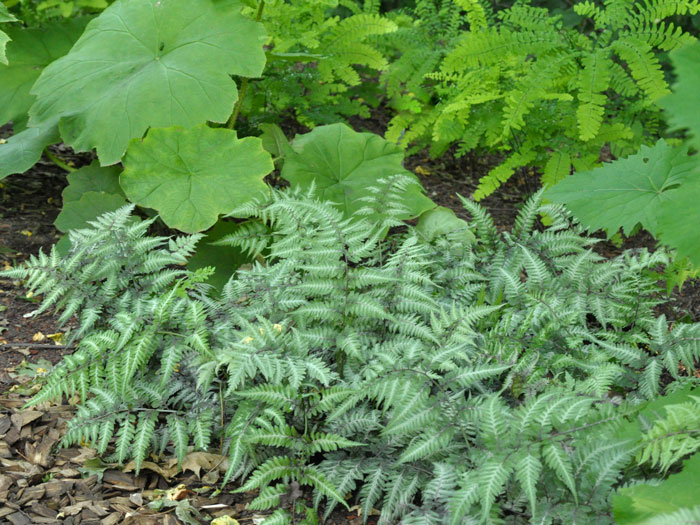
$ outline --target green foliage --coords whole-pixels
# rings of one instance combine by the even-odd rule
[[[683,457],[700,449],[700,397],[690,396],[688,401],[681,404],[664,406],[666,417],[658,419],[654,424],[642,437],[646,447],[640,452],[639,463],[649,462],[653,466],[659,465],[665,472],[672,465],[676,463]]]
[[[545,522],[612,522],[610,495],[614,487],[659,479],[697,445],[690,397],[674,397],[650,423],[644,420],[663,394],[698,385],[695,364],[700,357],[700,324],[670,324],[654,314],[656,284],[650,270],[667,261],[665,254],[631,253],[606,261],[590,250],[592,244],[558,204],[542,206],[539,195],[528,201],[511,232],[499,233],[482,208],[464,199],[472,236],[448,226],[420,231],[406,226],[385,237],[387,226],[400,224],[401,205],[383,203],[384,194],[369,192],[366,206],[384,212],[372,221],[345,217],[339,209],[295,191],[274,191],[233,211],[234,216],[255,219],[221,241],[267,256],[232,276],[219,298],[202,282],[212,271],[178,269],[202,236],[169,239],[144,235],[151,221],[129,220],[129,206],[97,219],[89,229],[71,231],[71,250],[64,259],[54,252],[31,259],[27,266],[1,273],[4,278],[27,279],[27,287],[44,298],[38,312],[58,307],[63,322],[77,314],[77,351],[56,367],[33,403],[67,394],[79,394],[78,414],[69,424],[66,444],[84,439],[121,462],[133,457],[138,467],[149,450],[169,451],[181,459],[190,444],[202,449],[223,439],[230,459],[226,479],[241,479],[241,490],[260,490],[252,509],[277,508],[272,523],[290,522],[289,504],[311,487],[317,507],[325,500],[327,512],[354,492],[366,518],[372,508],[381,507],[380,523]],[[544,230],[532,228],[539,213],[546,213],[553,223]]]
[[[62,193],[63,207],[54,223],[59,230],[65,233],[73,229],[81,229],[87,227],[89,222],[109,211],[114,211],[128,203],[119,184],[119,177],[121,170],[115,167],[100,167],[97,161],[93,163],[69,174],[67,178],[69,183]]]
[[[688,130],[688,141],[696,149],[700,149],[700,111],[697,105],[698,95],[695,89],[700,82],[700,71],[697,66],[700,62],[700,44],[695,43],[678,50],[672,54],[672,61],[677,77],[677,81],[673,86],[673,93],[662,100],[661,104],[667,113],[667,117],[672,129],[680,130],[684,129]]]
[[[695,266],[688,258],[676,257],[665,269],[663,275],[666,281],[667,289],[667,294],[670,296],[674,288],[678,288],[681,291],[685,282],[691,279],[696,279],[700,277],[700,267]]]
[[[8,62],[6,54],[6,47],[11,38],[6,32],[0,30],[0,64],[7,64]],[[0,23],[12,22],[16,22],[17,18],[9,12],[4,4],[0,3]]]
[[[605,165],[590,172],[578,172],[547,191],[546,198],[565,204],[590,230],[607,229],[609,236],[621,228],[627,234],[639,224],[666,245],[676,249],[680,259],[688,258],[696,267],[700,265],[700,246],[695,225],[700,218],[697,212],[697,201],[700,196],[698,177],[700,166],[697,155],[688,154],[700,145],[700,113],[696,110],[700,98],[697,93],[698,71],[700,64],[700,43],[694,42],[672,52],[671,59],[676,69],[677,79],[672,94],[660,100],[660,104],[666,109],[670,123],[677,129],[687,129],[688,139],[682,144],[673,146],[661,138],[653,147],[643,146],[638,153]]]
[[[22,173],[28,170],[40,159],[45,147],[49,144],[53,144],[61,140],[57,128],[57,121],[55,120],[36,127],[30,127],[7,139],[6,143],[0,144],[0,179],[15,173]]]
[[[469,227],[469,224],[464,220],[457,218],[453,210],[441,206],[422,213],[416,227],[416,233],[422,237],[426,241],[431,242],[443,236],[456,236],[460,242],[464,242],[468,243],[474,240],[474,236]]]
[[[75,21],[49,27],[45,32],[30,29],[11,51],[17,55],[17,63],[10,66],[11,82],[2,92],[13,100],[5,117],[21,123],[27,105],[36,97],[29,110],[29,127],[0,146],[0,177],[24,171],[36,162],[45,146],[61,139],[78,151],[96,150],[102,165],[113,165],[122,158],[131,139],[141,138],[148,128],[178,125],[189,128],[208,121],[227,122],[238,96],[236,85],[230,75],[259,76],[266,62],[262,45],[266,37],[262,26],[240,14],[240,7],[226,2],[168,0],[143,2],[120,0],[109,7],[90,23],[67,55],[57,58],[70,48],[61,33],[70,29],[78,33],[81,25]],[[50,47],[49,57],[36,56],[37,35],[44,35],[42,43]],[[44,62],[58,57],[40,72]],[[192,8],[199,14],[192,19]],[[38,78],[29,90],[36,74]]]
[[[249,262],[249,257],[238,247],[215,245],[221,239],[239,231],[241,227],[241,223],[219,221],[215,226],[208,230],[198,245],[195,253],[189,259],[187,265],[189,270],[194,271],[201,268],[214,267],[214,272],[206,282],[218,290],[221,290],[230,277],[241,265]]]
[[[47,18],[58,16],[65,18],[76,16],[84,11],[93,12],[98,12],[108,7],[113,0],[43,0],[37,6],[37,12],[44,12],[44,16]]]
[[[267,50],[268,63],[264,78],[251,83],[251,95],[247,97],[243,112],[251,123],[276,121],[280,116],[290,114],[307,127],[338,122],[348,116],[360,115],[369,118],[368,104],[378,95],[364,84],[366,78],[387,67],[387,62],[376,41],[378,37],[396,30],[396,25],[376,12],[372,2],[325,0],[320,1],[302,0],[265,0],[261,20],[270,36]],[[250,6],[248,12],[251,17],[261,8],[258,0],[247,2]],[[341,5],[346,11],[341,15]]]
[[[215,224],[219,216],[239,206],[267,188],[262,178],[274,169],[270,155],[263,149],[261,140],[254,137],[238,138],[235,131],[223,128],[215,129],[202,125],[189,129],[177,127],[152,129],[144,139],[134,139],[124,160],[125,169],[120,178],[121,185],[129,200],[141,206],[156,209],[165,223],[172,228],[191,233],[206,230]]]
[[[226,122],[237,98],[237,88],[230,75],[257,76],[261,74],[265,61],[261,46],[265,38],[262,26],[241,16],[230,4],[199,0],[194,3],[181,0],[150,0],[146,2],[122,1],[114,4],[91,22],[70,53],[53,63],[44,70],[32,89],[38,100],[30,110],[30,127],[59,117],[59,128],[64,141],[79,152],[95,148],[103,166],[119,162],[132,138],[140,138],[148,127],[182,126],[188,128],[207,121]],[[199,15],[193,19],[189,10],[195,10]]]
[[[413,218],[434,207],[434,203],[423,194],[423,190],[416,177],[403,168],[403,152],[399,147],[372,133],[357,133],[343,123],[319,127],[307,134],[296,136],[292,150],[287,153],[280,176],[305,192],[313,189],[312,193],[320,199],[336,203],[346,217],[361,215],[368,216],[369,221],[382,213],[383,204],[378,204],[375,213],[367,209],[368,188],[376,185],[378,181],[401,174],[404,183],[393,189],[383,187],[384,201],[404,207],[403,213],[397,215],[401,219]]]
[[[620,525],[636,525],[656,523],[683,523],[682,515],[686,515],[685,521],[691,522],[700,516],[698,505],[699,490],[697,480],[700,475],[700,454],[693,454],[684,464],[682,472],[670,476],[664,481],[657,480],[654,484],[649,483],[634,485],[620,489],[613,499],[613,506],[616,523]]]
[[[629,153],[653,138],[660,118],[656,102],[669,91],[658,56],[695,38],[667,19],[698,13],[700,4],[695,0],[668,3],[614,0],[600,7],[595,2],[579,2],[570,10],[551,11],[521,1],[491,17],[481,2],[442,2],[439,11],[434,2],[417,2],[415,27],[428,27],[426,38],[416,39],[406,64],[396,60],[394,76],[387,76],[392,107],[398,112],[389,125],[387,139],[420,146],[430,142],[432,154],[438,155],[456,142],[461,153],[475,149],[503,153],[505,160],[482,179],[473,197],[478,200],[492,193],[520,167],[533,166],[541,168],[543,184],[553,185],[575,169],[584,170],[597,165],[601,148],[609,143],[614,154]],[[439,32],[423,18],[423,11],[434,13],[426,20],[443,20]],[[472,9],[461,15],[457,7]],[[408,34],[415,38],[418,33],[413,29]]]
[[[9,65],[0,66],[0,71],[3,81],[0,85],[0,125],[14,120],[15,133],[19,132],[26,123],[28,110],[36,98],[30,94],[30,89],[42,71],[48,64],[67,53],[82,32],[88,21],[87,17],[63,21],[53,22],[41,28],[12,27],[7,30],[12,40],[8,45],[7,50]]]
[[[467,24],[475,29],[483,28],[486,23],[484,8],[478,1],[451,1],[417,0],[412,16],[404,10],[394,13],[393,17],[398,26],[398,30],[384,38],[385,44],[395,55],[381,78],[383,84],[394,108],[402,113],[416,114],[424,112],[432,113],[430,109],[432,89],[425,85],[425,76],[436,69],[444,57],[454,46],[463,26]],[[420,122],[416,122],[398,142],[409,143],[426,131]],[[396,116],[394,122],[402,120],[400,116]],[[397,139],[392,133],[391,140]]]
[[[67,17],[69,8],[106,8],[83,29],[88,19],[52,21],[46,27],[18,29],[10,50],[11,65],[4,67],[9,79],[0,89],[2,123],[13,120],[15,134],[0,149],[0,177],[25,171],[39,159],[46,146],[61,140],[80,152],[95,149],[101,166],[124,164],[117,189],[84,189],[81,196],[73,190],[57,223],[63,231],[81,227],[101,213],[115,209],[129,201],[156,210],[166,225],[189,233],[210,229],[220,216],[268,188],[261,179],[274,169],[269,154],[264,152],[257,137],[238,138],[232,129],[216,129],[210,122],[226,123],[232,128],[242,106],[232,74],[246,77],[241,86],[241,98],[249,87],[247,77],[259,77],[268,58],[276,65],[270,70],[270,79],[293,72],[314,52],[313,75],[297,84],[285,78],[283,84],[293,91],[302,85],[315,88],[320,98],[299,94],[308,109],[318,110],[327,98],[344,99],[347,88],[361,83],[360,71],[385,67],[387,61],[368,42],[371,37],[395,30],[394,24],[382,18],[371,1],[363,9],[345,1],[352,14],[328,17],[329,13],[341,10],[337,2],[267,2],[246,2],[247,8],[236,2],[165,0],[118,0],[108,7],[105,2],[47,2],[37,5],[21,0],[22,12],[56,7]],[[368,155],[378,148],[386,164],[372,169],[367,162],[347,178],[347,188],[353,188],[351,213],[362,209],[366,188],[379,178],[404,172],[401,151],[379,138],[347,132],[369,144]],[[287,171],[314,161],[312,151],[297,156],[278,128],[263,124],[271,136],[265,139],[277,158],[290,155]],[[407,190],[406,216],[416,216],[433,205],[417,185],[394,187],[392,195]],[[204,248],[193,266],[206,266],[221,259],[222,248]],[[329,169],[344,171],[357,139],[340,150],[344,157]],[[305,110],[299,100],[286,100],[280,91],[278,110],[296,106],[302,115]],[[311,139],[300,137],[299,146],[334,132],[321,127]],[[259,19],[266,12],[265,23],[277,31],[269,40]],[[319,189],[335,172],[317,174]],[[251,106],[242,108],[252,122],[258,110]],[[85,175],[100,177],[100,169],[84,171]],[[255,86],[246,103],[256,104]],[[225,280],[219,263],[217,282]],[[290,22],[299,30],[290,32]]]
[[[4,4],[19,18],[30,27],[40,26],[71,18],[94,15],[100,12],[114,2],[114,0],[4,0]]]
[[[126,81],[138,95],[144,81],[152,88],[161,91],[158,81],[170,76],[173,87],[180,89],[173,93],[176,112],[185,112],[164,123],[157,117],[157,126],[181,125],[189,127],[205,121],[226,118],[221,116],[225,105],[232,107],[236,97],[235,85],[222,81],[225,73],[258,77],[262,70],[262,48],[255,52],[245,47],[265,44],[268,66],[265,77],[246,86],[248,94],[242,102],[242,114],[247,117],[248,134],[261,122],[274,121],[281,117],[293,116],[301,123],[311,127],[317,124],[332,123],[354,115],[369,116],[369,105],[376,106],[378,91],[363,84],[366,77],[384,69],[389,64],[376,41],[377,37],[395,31],[396,25],[378,12],[379,2],[289,0],[197,1],[193,4],[168,0],[157,5],[159,11],[171,14],[162,20],[163,26],[176,31],[180,23],[193,19],[193,13],[210,11],[212,5],[237,15],[237,21],[220,19],[229,29],[218,33],[210,53],[200,46],[197,60],[191,61],[193,48],[172,63],[177,69],[174,75],[164,75],[158,80],[142,78],[149,70],[140,71],[139,78]],[[8,0],[13,7],[0,22],[15,15],[35,29],[48,23],[58,24],[83,15],[98,15],[103,21],[130,3],[149,10],[157,4],[120,0]],[[150,42],[158,30],[143,21],[160,21],[125,11],[126,22],[138,30],[132,34],[146,44],[146,50],[129,46],[129,33],[124,33],[123,42],[113,33],[106,41],[96,40],[102,52],[100,59],[113,59],[115,55],[135,66],[142,58],[149,62],[161,42]],[[260,20],[268,30],[269,38],[244,28],[241,21],[251,23],[251,19]],[[193,93],[199,93],[200,103],[193,107]],[[137,56],[124,57],[124,49],[135,51]],[[119,67],[118,61],[107,72],[113,75]],[[196,71],[191,79],[181,71]],[[103,99],[111,95],[108,89],[102,89]],[[184,122],[183,118],[196,116],[197,120]],[[235,56],[233,67],[229,55],[232,49]],[[137,109],[132,111],[132,118],[142,111]],[[192,33],[186,37],[202,40]],[[167,89],[160,97],[172,95]],[[84,69],[90,75],[90,62]],[[86,55],[73,57],[90,60]],[[82,98],[78,97],[78,105],[83,106]],[[96,119],[94,112],[87,120]],[[161,31],[167,39],[169,31]],[[72,94],[80,93],[80,85]],[[215,60],[219,67],[210,67]],[[3,43],[8,37],[2,32]]]
[[[659,234],[659,210],[665,206],[677,207],[674,196],[685,181],[692,177],[696,169],[696,161],[682,148],[674,147],[661,139],[654,147],[642,146],[638,153],[588,172],[578,172],[547,191],[546,196],[553,201],[563,203],[593,231],[607,228],[611,234],[621,228],[626,235],[630,235],[634,228],[639,224],[655,236]]]

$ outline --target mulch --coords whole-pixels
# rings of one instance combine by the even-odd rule
[[[37,297],[27,297],[19,282],[0,280],[0,524],[24,525],[49,523],[110,525],[118,523],[153,524],[206,523],[208,519],[229,516],[242,525],[262,523],[266,513],[246,511],[246,504],[255,494],[232,494],[230,485],[220,492],[217,483],[226,464],[225,458],[215,453],[192,452],[180,467],[170,458],[150,458],[137,476],[132,465],[105,464],[86,446],[57,447],[73,408],[68,399],[58,404],[47,403],[22,411],[22,407],[38,389],[40,377],[72,349],[61,345],[61,332],[56,326],[51,313],[26,318],[37,306]],[[0,269],[17,264],[56,242],[61,235],[52,225],[61,207],[61,191],[66,185],[65,173],[50,162],[41,161],[26,174],[12,176],[0,181]],[[407,158],[406,167],[418,175],[428,194],[437,204],[451,208],[461,217],[468,218],[457,195],[471,197],[479,179],[499,160],[494,157],[465,156],[458,158],[449,154],[433,160],[426,153]],[[509,228],[526,197],[537,189],[537,178],[523,170],[482,203],[492,214],[499,229]],[[700,281],[690,281],[659,308],[670,319],[700,320]],[[625,248],[654,247],[654,238],[643,232],[624,241],[621,247],[603,241],[595,248],[606,257],[615,257]],[[351,511],[334,512],[327,524],[359,525],[363,520],[354,507]],[[90,163],[91,156],[77,155],[60,145],[53,152],[78,166]],[[10,130],[0,127],[0,137],[7,136]],[[221,521],[227,525],[235,525],[234,521]]]
[[[227,467],[227,457],[207,452],[191,452],[179,467],[173,458],[152,458],[144,463],[138,476],[134,471],[134,462],[121,466],[114,463],[106,463],[97,457],[94,449],[79,446],[57,448],[67,421],[73,413],[73,407],[67,404],[44,403],[29,409],[21,410],[28,398],[20,383],[14,389],[0,396],[0,522],[21,525],[62,523],[72,525],[110,525],[128,523],[147,525],[189,523],[208,523],[210,519],[229,517],[240,523],[260,524],[268,513],[248,511],[245,506],[255,495],[254,493],[232,494],[227,490],[221,492],[217,484]],[[341,522],[360,525],[356,517]],[[235,525],[230,519],[222,524]]]

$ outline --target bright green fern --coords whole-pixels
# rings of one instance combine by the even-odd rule
[[[455,1],[442,3],[441,13],[449,13],[449,21],[430,39],[415,37],[411,57],[425,57],[425,61],[409,58],[411,64],[422,64],[411,77],[399,57],[387,71],[392,106],[397,112],[388,126],[387,139],[418,147],[429,143],[435,156],[456,143],[461,154],[474,149],[503,154],[504,161],[481,179],[473,197],[478,201],[494,192],[519,169],[530,165],[541,169],[543,185],[555,185],[574,169],[589,169],[598,164],[602,147],[609,145],[615,155],[626,154],[655,139],[661,117],[656,102],[669,91],[659,55],[695,39],[670,20],[700,12],[698,0],[685,0],[676,2],[612,0],[601,6],[591,1],[577,2],[565,16],[520,1],[490,17],[483,1],[463,2]],[[422,14],[416,10],[416,27],[422,27]],[[396,78],[410,79],[400,85]]]

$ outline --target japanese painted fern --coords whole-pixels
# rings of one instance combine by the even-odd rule
[[[62,321],[77,314],[80,328],[71,334],[79,349],[56,369],[33,403],[67,394],[79,396],[79,408],[64,441],[90,440],[101,453],[109,451],[121,462],[132,456],[139,467],[149,450],[185,456],[189,447],[206,448],[223,438],[230,459],[226,479],[240,479],[242,491],[260,489],[251,509],[275,508],[270,524],[292,520],[285,503],[299,486],[313,489],[315,504],[329,512],[352,492],[367,519],[372,508],[380,508],[382,524],[535,523],[612,523],[609,497],[616,484],[659,476],[697,447],[698,437],[684,404],[669,406],[664,420],[646,421],[645,432],[624,432],[651,399],[698,383],[694,366],[700,356],[698,325],[670,324],[654,315],[654,281],[647,271],[665,262],[665,255],[641,252],[603,261],[560,206],[542,206],[538,195],[528,202],[512,231],[500,234],[483,208],[465,199],[475,241],[457,231],[428,240],[409,226],[385,230],[397,224],[391,206],[378,224],[346,219],[331,206],[297,193],[275,192],[232,213],[267,225],[263,228],[248,227],[226,239],[266,258],[232,276],[221,296],[208,295],[205,270],[195,274],[175,267],[191,252],[198,236],[169,239],[145,235],[150,222],[130,217],[130,207],[103,216],[89,229],[71,233],[72,252],[63,260],[53,251],[2,275],[22,279],[43,299],[41,310],[52,307],[63,310]],[[553,220],[545,231],[532,229],[540,211]],[[365,199],[369,213],[375,213],[377,197]]]

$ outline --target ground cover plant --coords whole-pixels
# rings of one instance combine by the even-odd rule
[[[105,461],[132,465],[137,473],[153,458],[175,457],[182,468],[191,451],[217,451],[229,457],[220,490],[256,494],[247,507],[267,513],[265,524],[317,523],[341,507],[360,509],[363,522],[380,511],[380,524],[538,523],[663,523],[699,519],[697,492],[688,482],[700,475],[700,325],[660,315],[659,272],[666,270],[671,288],[699,265],[694,207],[700,127],[695,94],[700,46],[687,28],[700,6],[695,0],[581,2],[557,9],[520,2],[507,6],[481,0],[356,1],[352,0],[2,0],[0,9],[0,125],[12,121],[14,135],[0,142],[0,178],[24,172],[44,155],[69,173],[56,226],[66,234],[56,246],[0,276],[23,281],[38,305],[35,316],[54,311],[76,351],[51,370],[29,406],[66,398],[77,406],[62,443],[90,445]],[[474,200],[460,197],[463,211],[438,206],[403,164],[405,147],[411,153],[426,145],[432,154],[506,153],[506,159],[480,180],[473,196],[478,201],[493,192],[521,166],[540,167],[543,185],[557,185],[526,200],[512,228],[500,228]],[[604,259],[583,228],[631,233],[643,226],[675,252],[635,250]],[[370,116],[370,108],[389,121],[386,136],[356,131],[342,119]],[[47,147],[59,142],[91,156],[92,163],[76,169]],[[195,519],[188,505],[174,503],[181,518]],[[593,171],[601,157],[628,155]],[[283,129],[310,127],[287,137]]]
[[[478,200],[492,193],[520,167],[537,166],[544,185],[556,184],[574,169],[584,171],[597,164],[602,147],[609,144],[614,155],[627,154],[655,140],[660,121],[658,99],[669,91],[660,60],[661,54],[695,38],[671,20],[681,14],[688,18],[698,12],[699,2],[644,2],[610,1],[601,6],[594,2],[580,2],[557,12],[520,2],[494,13],[489,2],[447,0],[440,2],[416,1],[416,18],[393,36],[398,53],[408,46],[410,58],[398,59],[387,71],[387,87],[392,106],[399,110],[388,127],[387,138],[408,145],[430,145],[435,156],[441,154],[452,144],[458,144],[459,151],[502,151],[506,159],[482,179],[474,195]]]
[[[654,483],[700,445],[695,417],[699,409],[696,370],[699,324],[670,324],[653,313],[655,281],[649,270],[666,261],[663,252],[627,254],[607,262],[589,250],[591,243],[559,205],[542,206],[539,195],[530,199],[512,231],[499,234],[488,216],[475,203],[464,201],[475,221],[442,229],[404,227],[385,238],[386,226],[400,226],[401,205],[383,197],[390,192],[381,187],[359,212],[382,220],[347,219],[332,206],[297,192],[278,192],[234,211],[235,216],[261,219],[270,229],[235,233],[224,239],[266,259],[230,278],[221,297],[209,295],[205,281],[209,270],[190,272],[170,265],[184,262],[201,236],[166,239],[145,235],[151,222],[133,217],[129,206],[103,216],[88,229],[71,231],[71,251],[64,259],[54,250],[2,275],[26,280],[30,289],[44,297],[40,310],[57,307],[64,321],[76,313],[80,324],[71,335],[79,349],[55,369],[33,403],[76,393],[81,401],[64,441],[86,441],[121,462],[133,457],[138,467],[150,451],[184,457],[189,445],[204,449],[223,441],[230,458],[226,479],[240,478],[242,490],[261,490],[251,508],[277,508],[268,523],[289,523],[294,505],[314,523],[316,513],[299,498],[308,488],[329,510],[354,492],[366,518],[373,507],[381,507],[381,523],[542,522],[612,522],[611,490],[621,484]],[[547,214],[554,223],[542,232],[532,228],[539,211]],[[412,181],[398,177],[384,182],[400,188]]]

